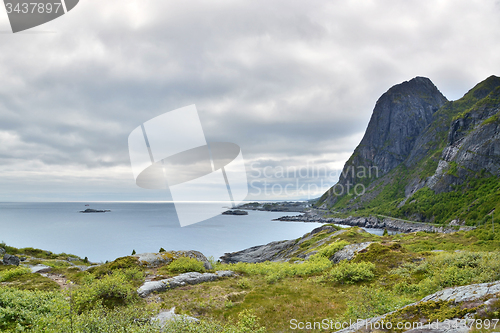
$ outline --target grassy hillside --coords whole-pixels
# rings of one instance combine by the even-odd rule
[[[327,318],[335,322],[369,317],[391,311],[445,287],[500,280],[500,224],[496,224],[494,234],[490,225],[481,227],[476,230],[451,234],[420,233],[379,236],[369,234],[357,228],[352,228],[314,249],[317,253],[304,262],[297,258],[290,258],[290,262],[222,265],[214,262],[214,270],[229,269],[239,273],[234,277],[175,289],[151,295],[147,299],[138,298],[136,288],[143,283],[146,275],[154,274],[159,279],[173,276],[181,272],[193,270],[204,271],[203,266],[195,265],[188,260],[155,269],[142,267],[134,257],[124,257],[83,272],[62,263],[65,255],[53,255],[49,258],[28,257],[27,263],[39,262],[52,265],[54,274],[59,274],[71,282],[63,289],[48,277],[30,273],[27,268],[0,265],[0,331],[6,332],[160,332],[160,328],[147,320],[162,309],[176,308],[176,312],[201,318],[201,324],[173,323],[172,331],[178,332],[289,332],[292,318],[299,322],[318,321]],[[367,242],[374,242],[365,252],[357,255],[352,261],[333,264],[327,258],[348,244]],[[304,247],[305,251],[326,239],[326,230],[316,234]],[[8,252],[23,255],[46,252],[31,249],[27,250],[6,247]]]

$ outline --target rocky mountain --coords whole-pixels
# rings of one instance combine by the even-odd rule
[[[418,77],[390,88],[377,102],[364,137],[345,165],[338,183],[326,192],[316,205],[341,214],[381,214],[426,222],[465,224],[472,225],[486,221],[500,202],[500,113],[500,77],[491,76],[473,88],[457,101],[448,101],[428,78]]]

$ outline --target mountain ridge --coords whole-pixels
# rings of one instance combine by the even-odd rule
[[[448,223],[454,220],[460,220],[462,224],[474,225],[484,220],[484,215],[497,208],[500,170],[500,78],[492,75],[472,88],[460,100],[448,101],[428,78],[418,77],[394,86],[381,96],[377,102],[363,139],[345,165],[338,183],[328,190],[319,200],[316,206],[343,214],[383,214],[426,222]],[[362,173],[358,170],[372,171],[374,167],[378,173]],[[455,215],[443,211],[452,209],[456,211]],[[459,203],[453,204],[454,197],[460,197]],[[471,212],[473,202],[478,213]],[[358,188],[363,188],[362,194]]]

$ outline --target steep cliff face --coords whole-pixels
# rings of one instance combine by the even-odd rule
[[[353,162],[359,164],[365,161],[378,167],[380,175],[384,175],[405,160],[413,148],[417,138],[432,120],[433,115],[447,100],[428,78],[417,77],[407,82],[404,82],[389,89],[377,102],[365,134],[360,144],[356,149]]]
[[[485,219],[485,215],[494,210],[500,199],[500,77],[492,76],[477,85],[457,101],[448,102],[428,79],[417,78],[392,88],[378,101],[364,138],[344,167],[345,174],[334,187],[324,194],[317,205],[346,213],[356,210],[360,213],[374,213],[444,223],[455,220],[461,223],[473,224]],[[378,175],[358,177],[354,173],[345,171],[350,169],[357,170],[368,166],[378,167]],[[346,182],[351,182],[351,189],[356,184],[362,184],[357,191],[341,192],[335,188],[345,187]],[[406,95],[406,103],[399,105],[401,99],[396,97]],[[405,91],[396,96],[394,91]]]
[[[360,183],[367,184],[375,178],[385,175],[396,167],[408,157],[421,133],[431,122],[434,114],[447,100],[428,78],[417,77],[409,81],[404,82],[393,87],[383,94],[377,102],[365,134],[363,138],[351,157],[345,165],[335,192],[344,195],[351,186]],[[341,196],[332,195],[324,198],[330,206],[334,204]]]
[[[437,193],[453,191],[453,186],[463,184],[469,177],[473,177],[481,173],[485,175],[500,175],[500,133],[499,129],[500,93],[500,87],[497,87],[487,96],[453,120],[447,134],[447,144],[442,153],[435,174],[427,180],[426,185]]]

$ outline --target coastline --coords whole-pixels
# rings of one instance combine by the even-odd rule
[[[303,213],[299,215],[289,216],[283,216],[272,220],[274,221],[312,223],[330,223],[348,226],[354,226],[372,229],[386,229],[390,231],[405,233],[417,232],[421,231],[425,232],[442,233],[453,233],[459,231],[468,231],[476,229],[476,227],[466,226],[455,224],[450,224],[449,226],[435,225],[427,223],[408,221],[400,219],[388,217],[381,219],[375,216],[363,217],[356,217],[350,216],[346,218],[341,218],[325,217],[325,214],[329,211],[312,208],[308,202],[292,201],[280,202],[262,204],[257,202],[240,205],[237,209],[248,210],[290,212]]]
[[[468,231],[476,229],[475,227],[465,226],[438,226],[420,222],[412,222],[391,218],[380,219],[377,217],[372,216],[368,217],[354,217],[350,216],[346,218],[340,218],[324,217],[323,215],[313,211],[310,211],[303,214],[294,216],[284,216],[273,220],[275,221],[290,222],[300,222],[307,223],[311,222],[320,223],[330,223],[350,226],[354,226],[368,228],[386,229],[389,231],[396,231],[404,233],[418,232],[420,231],[438,233],[451,233],[459,231]]]

